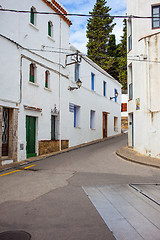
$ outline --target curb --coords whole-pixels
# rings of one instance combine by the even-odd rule
[[[0,172],[6,171],[11,169],[15,169],[21,166],[24,166],[29,164],[32,163],[55,156],[68,152],[72,151],[85,147],[92,145],[109,140],[110,139],[118,137],[123,135],[123,133],[121,133],[119,134],[102,139],[100,139],[86,143],[81,144],[76,146],[59,151],[50,153],[48,154],[39,156],[26,159],[19,162],[15,162],[7,165],[1,166],[0,167]]]
[[[148,162],[146,162],[142,161],[138,160],[138,159],[136,161],[136,158],[137,156],[135,155],[139,153],[133,150],[132,151],[134,151],[135,157],[135,159],[131,158],[130,158],[126,156],[122,153],[120,152],[125,148],[125,149],[128,147],[125,147],[123,148],[119,149],[116,151],[116,155],[127,161],[142,165],[150,167],[152,167],[160,169],[160,165],[155,164],[150,162],[149,161],[154,161],[155,158],[147,157],[149,156],[142,155],[142,157],[141,157],[138,156],[138,158],[141,158],[141,159],[142,160],[142,158],[144,158],[147,160],[148,160]],[[128,152],[132,150],[130,150],[128,149]],[[160,159],[159,160],[160,162]]]

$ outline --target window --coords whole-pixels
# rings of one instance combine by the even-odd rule
[[[107,82],[103,81],[103,96],[106,96],[106,83]]]
[[[114,89],[114,92],[115,102],[117,102],[117,98],[116,93],[117,95],[117,89]]]
[[[33,83],[35,83],[35,80],[36,68],[35,64],[31,63],[30,66],[30,76],[29,81]]]
[[[45,88],[49,88],[49,81],[50,73],[47,69],[47,71],[45,71]]]
[[[80,64],[77,65],[77,63],[75,63],[75,81],[77,82],[79,78],[79,70]]]
[[[78,106],[74,105],[74,127],[80,127],[80,106]]]
[[[94,92],[95,88],[95,74],[91,73],[91,90],[93,90]]]
[[[95,111],[91,110],[90,113],[90,127],[91,129],[95,129]]]
[[[121,112],[127,112],[127,103],[122,103],[121,106]]]
[[[153,6],[152,9],[152,18],[153,16],[152,21],[152,28],[160,28],[160,5],[158,6]]]
[[[36,25],[36,13],[35,15],[36,10],[33,6],[30,10],[30,23],[33,23],[31,24]]]
[[[114,117],[114,131],[117,132],[118,132],[118,117]]]
[[[55,116],[51,115],[51,140],[55,140]]]
[[[132,22],[130,18],[128,21],[128,50],[129,52],[132,48]]]
[[[133,83],[133,77],[132,64],[130,64],[128,68],[128,74],[129,88],[129,100],[132,100],[133,98],[133,86],[132,81]]]
[[[48,24],[48,36],[53,37],[53,25],[51,21],[49,21]]]

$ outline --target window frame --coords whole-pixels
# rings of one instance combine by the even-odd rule
[[[80,128],[80,106],[76,105],[74,105],[74,128]]]
[[[90,110],[90,129],[94,130],[95,128],[95,114],[96,114],[95,110]]]
[[[106,81],[103,81],[103,96],[106,97],[106,88],[107,84]]]
[[[30,64],[30,69],[29,82],[34,83],[36,83],[36,65],[33,63]]]
[[[34,24],[32,25],[36,26],[36,13],[35,15],[36,11],[36,9],[33,5],[30,10],[30,24]]]
[[[49,70],[46,70],[45,73],[45,88],[49,89],[50,87],[50,74]]]
[[[118,117],[114,116],[114,132],[118,132]]]
[[[130,17],[128,20],[128,51],[131,51],[132,49],[132,20]]]
[[[79,78],[80,64],[78,62],[78,74],[77,71],[77,61],[75,64],[75,82],[77,82]]]
[[[53,37],[53,25],[52,21],[48,21],[48,35],[49,37]]]
[[[92,71],[91,73],[91,90],[94,91],[95,91],[95,75]]]
[[[156,6],[152,6],[152,29],[155,29],[160,28],[160,10],[160,5],[154,5]],[[154,20],[154,16],[153,12],[155,8],[158,8],[159,10],[158,16],[159,14],[159,16],[156,17],[159,17],[159,19],[155,21]],[[154,27],[154,22],[159,22],[159,26]]]

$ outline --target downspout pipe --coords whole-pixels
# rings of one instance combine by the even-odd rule
[[[149,38],[147,38],[147,61],[148,59],[147,64],[147,81],[148,85],[147,83],[148,89],[148,111],[151,112],[151,105],[150,90],[150,68],[149,64],[150,66],[149,59]]]
[[[61,17],[60,19],[60,28],[59,43],[59,50],[60,48],[59,57],[59,151],[61,151],[61,76],[60,72],[61,68],[60,63],[61,65]]]

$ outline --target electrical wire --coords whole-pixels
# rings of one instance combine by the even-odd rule
[[[116,15],[100,14],[101,15],[93,14],[88,14],[72,13],[68,13],[62,14],[64,13],[48,12],[41,12],[35,11],[37,12],[33,12],[36,14],[49,15],[54,15],[69,16],[86,17],[106,17],[121,18],[125,19],[129,18],[146,19],[154,19],[152,18],[157,19],[155,18],[160,19],[160,15],[159,17],[148,16],[144,16],[128,15]],[[7,9],[0,9],[1,12],[9,12],[18,13],[22,13],[26,14],[27,13],[31,13],[31,11],[27,10],[23,10]]]

